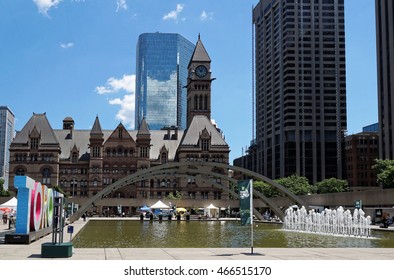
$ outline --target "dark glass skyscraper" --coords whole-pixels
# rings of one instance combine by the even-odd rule
[[[378,85],[378,101],[379,123],[379,157],[382,159],[394,159],[394,1],[390,0],[376,0],[376,25],[377,47]]]
[[[176,126],[182,129],[186,128],[186,86],[188,74],[187,68],[194,50],[194,44],[190,42],[179,34],[159,33],[146,33],[140,35],[137,45],[136,76],[135,122],[136,129],[138,129],[143,117],[151,130],[161,129],[166,126]]]
[[[272,178],[285,177],[296,173],[309,179],[312,184],[331,177],[342,178],[343,134],[347,128],[346,111],[346,77],[345,52],[344,0],[260,0],[253,12],[253,21],[255,29],[256,108],[255,171]]]

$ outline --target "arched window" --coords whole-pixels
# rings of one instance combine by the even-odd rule
[[[20,176],[24,176],[25,174],[25,172],[23,168],[18,168],[15,173],[15,175]]]
[[[194,98],[194,109],[197,110],[198,108],[198,98],[197,94]]]
[[[51,172],[49,168],[44,168],[42,171],[42,183],[46,185],[51,183]]]

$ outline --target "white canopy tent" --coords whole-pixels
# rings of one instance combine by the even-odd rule
[[[17,199],[14,197],[4,203],[0,205],[0,214],[1,214],[6,211],[3,211],[5,209],[9,209],[9,211],[13,211],[12,210],[16,211],[17,209]],[[1,210],[2,208],[3,210]]]
[[[159,201],[154,204],[155,205],[150,206],[151,209],[170,209],[170,207],[162,202],[160,199]]]
[[[204,209],[204,215],[210,217],[218,217],[219,215],[219,208],[215,206],[212,204],[211,204],[205,208]]]
[[[9,208],[16,210],[17,206],[17,199],[14,197],[4,203],[0,205],[0,208],[4,207]]]

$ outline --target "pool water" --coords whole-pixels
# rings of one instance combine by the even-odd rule
[[[87,225],[72,239],[75,248],[243,248],[251,246],[251,226],[242,226],[239,221],[144,221],[122,220],[90,220]],[[372,238],[359,238],[284,231],[281,224],[257,223],[253,226],[253,247],[290,248],[349,248],[353,247],[366,248],[394,248],[394,233],[373,231]]]

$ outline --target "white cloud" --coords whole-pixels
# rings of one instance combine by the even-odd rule
[[[178,16],[182,11],[184,7],[184,4],[177,4],[176,8],[177,9],[170,12],[163,17],[164,20],[171,20],[171,19],[176,21],[178,20]],[[183,18],[182,20],[184,20]]]
[[[116,12],[120,11],[118,10],[120,9],[127,10],[127,7],[126,0],[117,0],[117,8]]]
[[[37,5],[39,12],[47,16],[48,16],[48,10],[59,5],[62,0],[33,0],[33,2]]]
[[[116,98],[109,100],[109,104],[112,105],[118,105],[121,107],[116,115],[116,119],[120,120],[125,126],[129,128],[134,129],[134,123],[135,101],[135,97],[134,93],[132,94],[124,95],[123,98]]]
[[[200,18],[201,21],[212,20],[213,18],[213,13],[211,12],[206,12],[205,10],[201,13]]]
[[[120,91],[124,91],[128,93],[134,93],[135,91],[135,75],[123,75],[122,79],[117,79],[113,77],[109,78],[105,86],[97,86],[95,90],[98,94],[102,94],[117,93]]]
[[[97,86],[95,90],[99,95],[108,94],[120,93],[122,92],[127,93],[121,98],[113,98],[108,101],[110,105],[117,105],[121,107],[116,115],[116,119],[120,120],[124,125],[130,128],[134,128],[134,122],[135,100],[135,75],[123,75],[123,77],[119,79],[112,77],[108,79],[105,86]]]
[[[72,42],[68,42],[70,43],[62,43],[61,42],[60,47],[64,49],[72,48],[74,45],[74,43]]]

